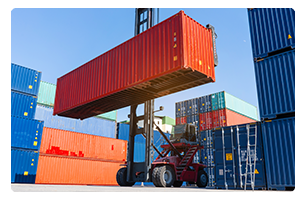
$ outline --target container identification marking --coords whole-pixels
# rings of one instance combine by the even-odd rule
[[[24,176],[27,176],[28,175],[28,171],[24,171]]]
[[[28,116],[28,113],[26,112],[24,112],[24,116]]]
[[[32,89],[32,85],[29,85],[29,89]]]
[[[37,146],[37,141],[34,141],[33,145],[36,146]]]
[[[288,39],[291,39],[292,38],[290,34],[288,34]]]
[[[226,153],[226,158],[227,162],[228,160],[232,160],[232,153]]]

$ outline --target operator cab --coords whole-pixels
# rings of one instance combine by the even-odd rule
[[[195,143],[196,141],[196,129],[195,125],[189,124],[182,124],[174,126],[174,134],[171,134],[170,139],[171,142],[174,143]]]

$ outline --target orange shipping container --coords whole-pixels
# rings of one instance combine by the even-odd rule
[[[126,157],[127,141],[99,136],[69,131],[51,128],[44,127],[42,137],[40,151],[41,154],[47,154],[68,156],[79,157],[93,158],[97,158],[103,161],[110,161],[108,162],[117,161],[125,161]]]
[[[35,184],[67,184],[90,185],[117,185],[116,179],[116,175],[117,171],[121,168],[120,163],[112,162],[107,162],[96,160],[92,160],[84,158],[74,158],[67,156],[57,156],[43,155],[39,155],[38,166],[37,170]]]

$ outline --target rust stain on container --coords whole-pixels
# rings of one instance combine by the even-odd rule
[[[99,136],[69,131],[51,128],[44,127],[42,137],[40,150],[40,154],[50,154],[54,155],[65,156],[80,157],[97,159],[101,161],[120,162],[126,161],[127,141]]]
[[[37,170],[35,184],[66,184],[89,185],[117,185],[116,179],[116,175],[117,171],[121,168],[120,163],[112,162],[106,162],[94,160],[90,160],[79,158],[72,158],[51,156],[43,155],[39,155],[39,158]]]
[[[56,94],[53,114],[74,118],[78,118],[82,119],[125,107],[134,104],[139,104],[151,99],[163,96],[180,91],[204,84],[215,81],[214,61],[212,35],[211,29],[206,28],[180,11],[180,12],[112,49],[77,68],[62,77],[58,78],[57,83]]]

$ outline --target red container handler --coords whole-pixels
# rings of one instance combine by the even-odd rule
[[[179,13],[169,18],[101,55],[86,63],[63,76],[57,79],[57,83],[56,94],[53,114],[74,118],[78,118],[82,119],[125,107],[130,105],[144,103],[145,101],[215,81],[214,58],[214,52],[212,34],[212,29],[206,28],[188,16],[182,10]]]

